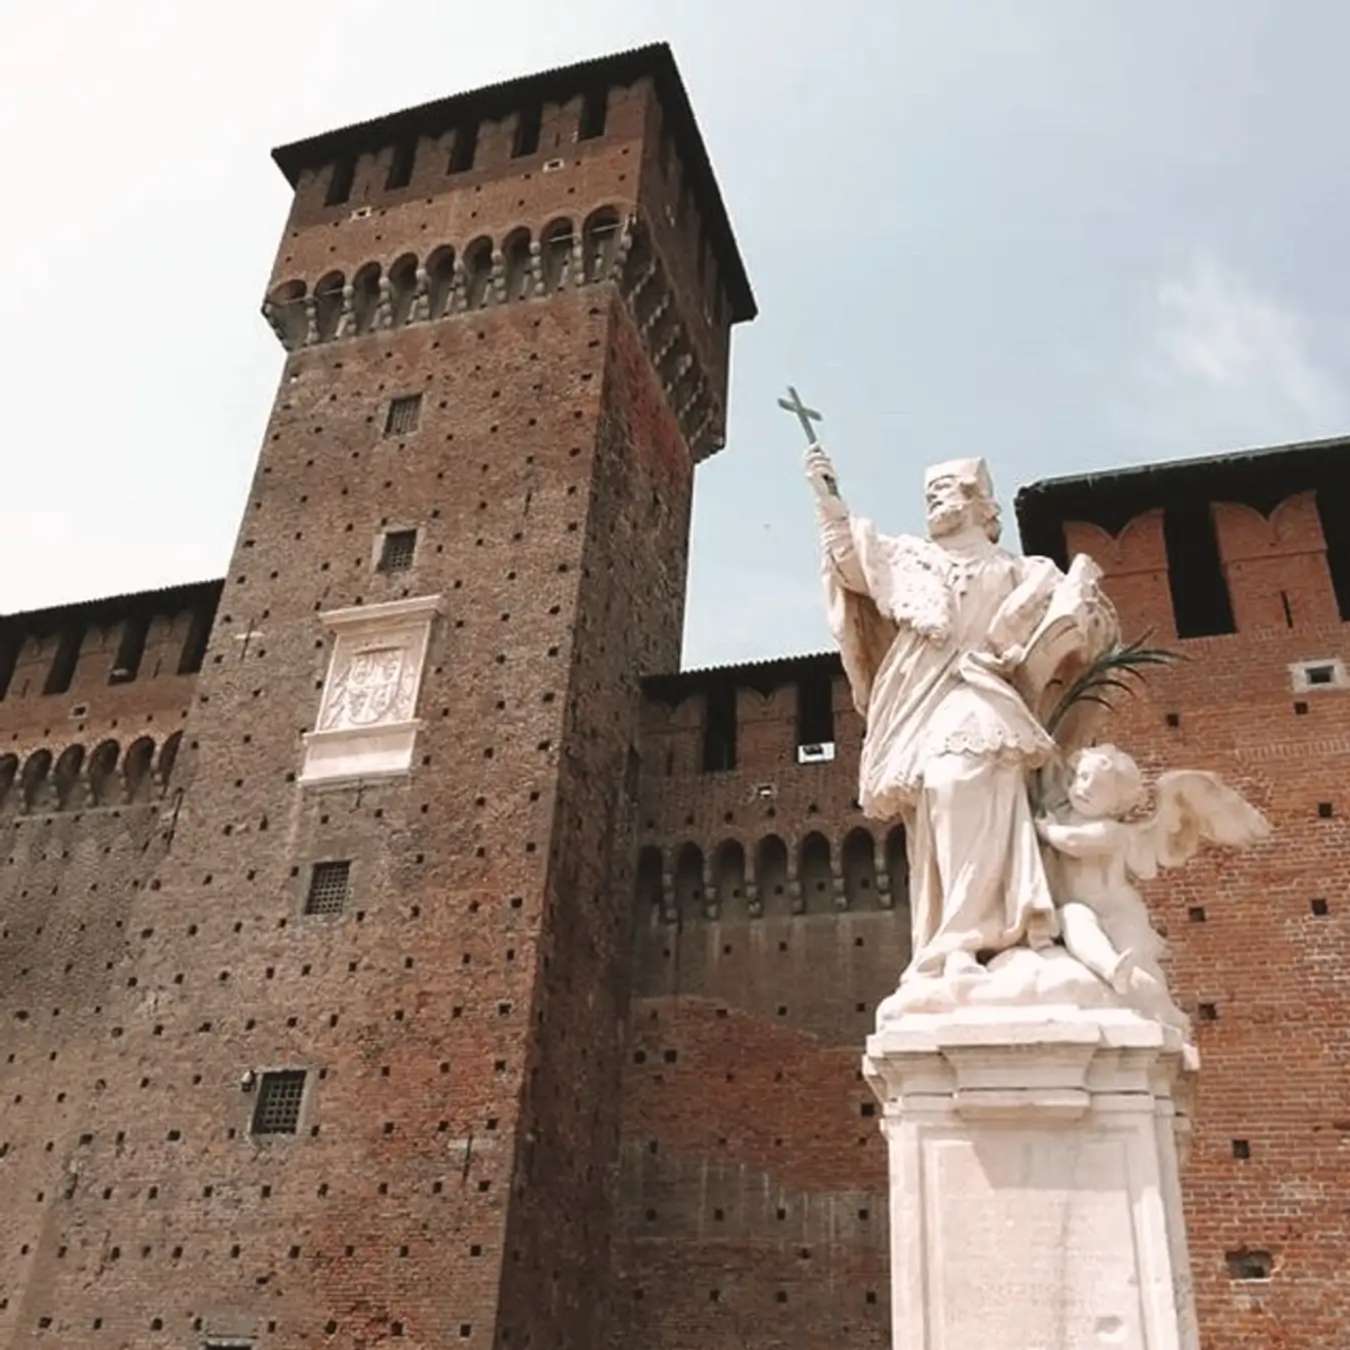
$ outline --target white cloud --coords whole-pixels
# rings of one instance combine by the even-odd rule
[[[1295,440],[1343,432],[1350,413],[1350,392],[1317,360],[1310,326],[1297,311],[1286,306],[1210,255],[1195,257],[1185,272],[1157,283],[1149,308],[1150,331],[1142,367],[1142,398],[1129,415],[1146,423],[1151,438],[1197,448]]]

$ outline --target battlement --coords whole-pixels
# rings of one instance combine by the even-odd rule
[[[213,580],[78,602],[0,617],[0,708],[7,722],[22,719],[25,714],[15,706],[29,700],[43,701],[34,715],[49,721],[54,714],[48,700],[65,699],[71,716],[86,717],[92,704],[107,704],[109,688],[169,676],[194,675],[200,670],[224,582]]]
[[[1130,630],[1148,628],[1160,637],[1181,639],[1275,629],[1320,628],[1350,620],[1350,523],[1342,509],[1350,497],[1350,436],[1044,481],[1024,487],[1015,501],[1025,549],[1064,562],[1075,552],[1087,552],[1103,566],[1108,588]]]
[[[288,352],[352,340],[408,326],[460,319],[507,304],[527,323],[529,303],[581,288],[612,284],[623,296],[670,409],[696,459],[722,447],[730,326],[756,314],[745,270],[689,102],[668,47],[658,44],[468,92],[281,147],[273,156],[297,191],[262,311]]]
[[[757,309],[717,183],[684,86],[668,44],[657,43],[475,89],[278,147],[272,156],[298,194],[296,216],[397,193],[418,196],[444,189],[444,179],[464,175],[462,186],[480,188],[484,178],[533,167],[548,172],[558,153],[580,143],[641,134],[647,105],[630,103],[623,91],[636,87],[651,89],[663,118],[659,152],[698,217],[696,230],[717,258],[733,323],[754,318]]]
[[[216,580],[85,601],[0,617],[0,824],[19,818],[77,814],[155,802],[167,792],[182,738],[182,728],[203,661],[224,582]]]
[[[648,773],[669,778],[695,774],[725,772],[756,773],[834,761],[838,736],[844,725],[860,740],[861,732],[837,652],[826,652],[651,676],[643,682],[643,754]]]

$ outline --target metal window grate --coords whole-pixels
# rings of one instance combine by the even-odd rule
[[[293,1134],[297,1131],[306,1075],[305,1070],[285,1070],[263,1073],[251,1128],[252,1134]]]
[[[378,570],[385,572],[408,570],[413,565],[417,534],[417,530],[400,530],[387,532],[383,538]]]
[[[395,397],[390,402],[386,421],[385,436],[406,435],[416,430],[420,418],[421,393]]]
[[[350,860],[320,862],[313,865],[305,907],[305,914],[336,914],[342,912],[349,893],[350,871]]]

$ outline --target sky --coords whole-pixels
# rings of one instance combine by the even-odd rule
[[[0,214],[3,429],[0,434],[0,613],[224,574],[284,354],[257,310],[289,201],[271,146],[481,84],[662,38],[673,43],[759,300],[760,318],[735,330],[727,447],[698,469],[683,664],[696,667],[827,648],[800,429],[775,403],[788,381],[824,413],[823,434],[850,506],[893,531],[921,530],[921,467],[949,456],[984,454],[994,473],[1014,547],[1011,500],[1019,485],[1044,477],[1350,432],[1350,179],[1342,144],[1350,116],[1350,7],[1341,0],[921,0],[683,0],[519,0],[509,8],[418,0],[235,0],[220,6],[136,0],[6,0],[0,7],[0,132],[8,207]]]

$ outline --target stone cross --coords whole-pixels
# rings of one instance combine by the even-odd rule
[[[788,386],[788,398],[781,398],[777,401],[779,407],[794,414],[797,418],[807,438],[808,444],[813,446],[819,444],[812,422],[820,422],[823,414],[804,405],[794,387]]]

